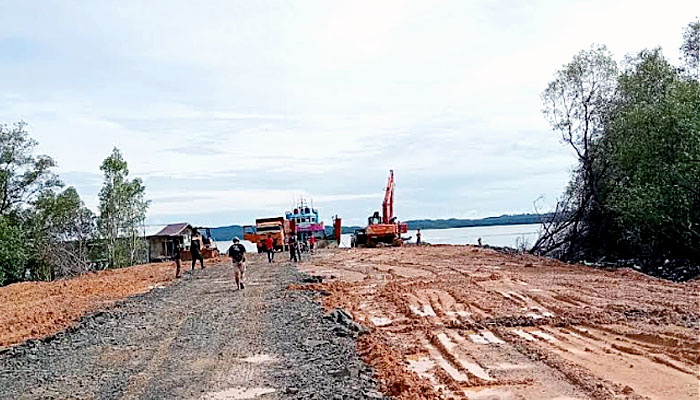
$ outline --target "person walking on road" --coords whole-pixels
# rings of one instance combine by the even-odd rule
[[[205,269],[204,262],[203,258],[201,254],[202,239],[197,230],[193,231],[190,247],[190,251],[192,260],[192,270],[196,269],[195,268],[196,262],[198,259],[200,262],[201,269]]]
[[[417,229],[416,236],[416,244],[419,245],[422,243],[422,235],[420,229]]]
[[[181,247],[179,242],[175,242],[173,248],[173,254],[172,259],[174,260],[176,268],[176,278],[180,278],[181,264]]]
[[[271,235],[269,233],[265,241],[265,246],[269,263],[272,263],[274,258],[274,241]]]
[[[298,262],[297,254],[298,248],[297,240],[295,236],[296,235],[291,234],[289,238],[289,243],[288,243],[290,255],[290,261]]]
[[[234,237],[232,241],[233,243],[228,250],[228,254],[232,261],[233,266],[234,270],[234,276],[236,284],[238,290],[244,289],[245,286],[243,282],[245,277],[245,253],[246,251],[244,246],[240,242],[238,237]]]

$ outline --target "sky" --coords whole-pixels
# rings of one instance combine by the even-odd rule
[[[252,223],[255,218],[282,215],[301,195],[313,201],[327,224],[336,213],[348,224],[363,224],[370,213],[380,209],[389,169],[396,175],[395,213],[402,220],[425,218],[476,218],[551,209],[567,184],[575,159],[542,117],[540,95],[557,70],[577,52],[596,43],[607,45],[619,62],[628,54],[659,46],[674,64],[678,59],[683,27],[700,14],[698,1],[374,1],[96,1],[0,1],[0,122],[26,121],[40,152],[54,157],[61,180],[77,189],[87,206],[96,211],[102,178],[99,166],[115,145],[123,152],[132,176],[143,178],[150,203],[148,225],[183,221],[212,226]]]

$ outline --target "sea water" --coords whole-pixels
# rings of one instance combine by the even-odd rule
[[[485,226],[460,228],[438,229],[429,229],[421,230],[422,236],[422,241],[434,244],[477,244],[478,238],[482,238],[482,244],[500,247],[508,247],[517,248],[524,247],[528,248],[532,246],[540,235],[541,224],[523,224],[521,225],[507,225]],[[341,240],[341,247],[350,247],[350,234],[343,234]],[[416,237],[416,231],[412,230],[403,236],[411,236],[409,243],[415,243]]]

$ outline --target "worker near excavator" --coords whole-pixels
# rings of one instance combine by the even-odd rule
[[[233,266],[234,270],[234,276],[236,284],[238,290],[244,289],[245,286],[243,282],[245,277],[245,260],[246,262],[245,255],[246,250],[244,246],[240,242],[239,237],[234,237],[232,243],[227,252],[232,261]]]
[[[274,241],[272,237],[269,233],[265,241],[265,247],[267,254],[269,264],[270,263],[272,263],[274,258]]]
[[[199,259],[201,268],[205,269],[203,256],[201,254],[202,238],[198,231],[194,230],[192,234],[191,242],[190,246],[190,250],[192,261],[192,270],[196,269],[195,268],[196,262]]]
[[[419,245],[422,243],[422,234],[420,230],[421,229],[417,229],[416,236],[416,244]]]

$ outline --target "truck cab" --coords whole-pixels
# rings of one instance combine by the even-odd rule
[[[272,218],[268,218],[256,219],[256,223],[255,226],[248,225],[243,226],[244,240],[246,240],[256,244],[257,249],[259,253],[265,252],[265,241],[269,234],[272,238],[274,243],[274,249],[277,251],[281,251],[285,249],[285,237],[286,239],[285,221],[283,217],[274,217]]]

